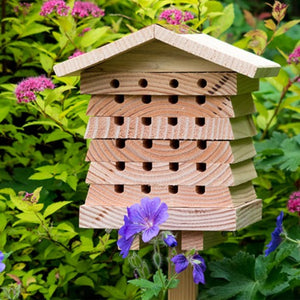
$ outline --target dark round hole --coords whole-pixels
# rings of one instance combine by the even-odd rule
[[[172,126],[176,126],[178,122],[177,118],[173,117],[175,118],[168,118],[168,124]]]
[[[176,104],[178,101],[178,96],[176,95],[172,95],[168,97],[168,99],[169,103],[174,104]]]
[[[198,140],[197,143],[197,147],[202,150],[206,149],[207,147],[207,141],[203,140]]]
[[[147,87],[148,83],[149,82],[145,79],[140,79],[138,83],[140,87],[145,88]]]
[[[147,194],[151,192],[151,186],[149,185],[142,185],[141,187],[141,191],[142,193],[146,193]]]
[[[142,117],[141,122],[142,120],[142,124],[147,126],[151,125],[152,122],[151,117]]]
[[[169,165],[169,169],[173,171],[178,171],[179,167],[179,163],[175,162],[170,162]]]
[[[123,193],[124,191],[124,185],[114,185],[114,191],[117,193]]]
[[[169,193],[175,194],[178,193],[178,186],[176,185],[169,185],[168,187]]]
[[[205,192],[205,186],[195,186],[195,189],[196,193],[200,194],[204,194]]]
[[[152,169],[152,163],[150,162],[143,162],[143,169],[146,171],[151,171]]]
[[[204,172],[206,171],[206,163],[196,163],[196,167],[197,171]]]
[[[170,147],[173,149],[178,149],[180,146],[180,141],[178,140],[170,140]]]
[[[124,124],[124,117],[114,117],[114,122],[115,124],[120,126]]]
[[[171,79],[173,80],[170,80],[169,84],[172,88],[176,88],[180,85],[179,84],[178,80],[174,79]]]
[[[114,98],[115,102],[120,104],[124,102],[124,95],[115,95],[115,96]]]
[[[195,124],[199,126],[204,126],[205,124],[205,118],[195,118]]]
[[[125,168],[125,162],[116,162],[116,169],[120,171],[123,171]]]
[[[150,139],[147,139],[143,140],[143,147],[148,149],[152,148],[153,144],[153,141]]]
[[[125,147],[125,139],[116,139],[116,147],[121,149]]]
[[[204,104],[206,100],[206,97],[202,95],[198,95],[200,96],[196,96],[196,102],[200,105]]]
[[[113,79],[112,81],[111,79],[110,86],[114,88],[118,88],[120,85],[120,84],[119,80],[115,79]]]
[[[199,79],[197,83],[199,87],[204,88],[207,86],[207,81],[204,79]]]
[[[144,104],[148,104],[151,103],[151,99],[152,101],[151,96],[152,95],[143,95],[142,97],[142,101]]]

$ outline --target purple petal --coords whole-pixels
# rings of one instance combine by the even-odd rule
[[[130,223],[126,226],[126,227],[123,232],[124,232],[123,236],[127,239],[141,232],[147,228],[146,226],[138,224]]]
[[[0,261],[1,263],[4,258],[4,255],[2,251],[0,251]]]
[[[152,199],[146,197],[142,199],[141,200],[141,205],[144,219],[153,220],[154,218],[154,216],[160,205],[160,198],[156,197],[155,197]]]
[[[127,207],[128,216],[129,220],[134,223],[140,224],[144,224],[145,223],[145,219],[143,213],[143,211],[140,205],[139,204],[135,204],[128,208]]]
[[[174,236],[172,235],[167,235],[166,238],[163,239],[167,246],[171,247],[175,247],[177,246],[177,242]]]
[[[199,254],[195,254],[194,256],[193,254],[192,261],[193,266],[195,265],[199,265],[203,272],[206,270],[206,266],[205,261]]]
[[[130,237],[132,238],[126,239],[125,238],[125,237],[120,238],[117,242],[118,247],[121,249],[120,255],[121,254],[123,258],[126,258],[129,252],[129,251],[134,239],[134,236]]]
[[[144,230],[142,235],[142,239],[145,243],[150,241],[153,238],[158,235],[159,231],[159,227],[157,226],[153,226],[149,228]]]
[[[175,267],[176,274],[177,273],[179,273],[183,271],[187,268],[189,263],[186,257],[182,254],[179,254],[175,256],[170,260],[174,263]]]
[[[201,284],[205,284],[205,280],[203,271],[201,267],[201,263],[200,265],[196,264],[194,264],[193,267],[193,279],[196,284],[203,283]]]
[[[163,223],[167,220],[169,216],[167,211],[168,209],[168,207],[166,203],[161,203],[160,207],[158,209],[153,217],[153,224],[158,225],[162,224]]]
[[[2,272],[5,268],[6,267],[4,263],[1,262],[0,265],[0,272]]]

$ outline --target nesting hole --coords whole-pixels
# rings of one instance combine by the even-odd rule
[[[120,126],[124,124],[124,117],[114,117],[114,122],[116,125],[120,125]]]
[[[173,171],[178,171],[179,167],[179,163],[177,162],[170,162],[169,165],[169,169]]]
[[[152,169],[152,162],[143,162],[143,169],[146,171],[151,171]]]
[[[147,139],[143,140],[143,147],[148,149],[152,148],[153,144],[153,141],[150,139]]]
[[[198,140],[197,143],[197,147],[202,150],[206,149],[207,147],[207,141],[203,140]]]
[[[176,185],[169,185],[168,188],[169,193],[175,194],[178,193],[178,186]]]
[[[114,79],[110,81],[110,86],[113,88],[117,88],[121,85],[120,84],[119,80],[115,79]]]
[[[170,147],[173,149],[178,149],[180,146],[180,141],[178,140],[170,140]]]
[[[114,191],[117,193],[123,193],[124,191],[124,185],[114,185]]]
[[[149,194],[151,191],[151,186],[149,185],[142,185],[141,188],[141,192],[144,193]]]
[[[175,88],[176,88],[180,85],[179,84],[178,80],[174,79],[172,79],[172,81],[171,79],[169,83],[170,87]]]
[[[201,172],[205,172],[206,170],[206,163],[196,163],[196,167],[197,171]]]
[[[168,124],[172,126],[176,126],[178,122],[178,119],[175,117],[171,117],[173,118],[168,118]]]
[[[207,86],[207,81],[204,79],[199,79],[197,83],[199,87],[204,88]]]
[[[197,194],[201,194],[201,195],[205,193],[205,186],[195,186],[195,190]]]
[[[204,104],[206,101],[206,97],[202,95],[198,95],[197,97],[196,95],[196,102],[200,105]]]
[[[148,81],[147,80],[143,78],[144,79],[140,79],[138,83],[140,87],[145,88],[148,86]]]
[[[152,122],[151,117],[142,117],[141,120],[142,124],[147,126],[151,125]]]
[[[120,104],[124,102],[124,95],[115,95],[115,96],[114,98],[115,102]]]
[[[195,118],[195,124],[199,126],[204,126],[205,124],[205,118]]]
[[[168,97],[168,99],[169,103],[174,104],[178,103],[178,96],[176,95],[172,95]]]
[[[125,147],[125,139],[117,139],[116,142],[116,147],[121,149]]]
[[[142,97],[142,101],[144,104],[148,104],[151,103],[151,99],[152,101],[151,96],[152,95],[143,95]]]
[[[116,162],[116,169],[120,171],[123,171],[125,168],[125,162],[123,162],[119,161],[121,162]]]

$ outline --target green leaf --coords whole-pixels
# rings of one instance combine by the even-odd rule
[[[83,37],[81,38],[80,45],[81,48],[86,48],[90,46],[96,42],[100,42],[98,41],[102,39],[102,37],[107,33],[108,29],[109,28],[104,26],[99,28],[93,29],[85,33]]]
[[[224,32],[228,29],[230,28],[233,23],[234,19],[234,7],[233,3],[231,3],[224,8],[223,13],[222,15],[218,17],[213,21],[212,25],[217,27],[217,30],[214,31],[213,34],[214,37],[218,37]]]
[[[44,53],[40,53],[40,62],[42,66],[46,73],[48,73],[52,70],[54,61],[53,58]]]
[[[44,214],[44,218],[46,218],[51,215],[55,212],[60,209],[64,206],[72,202],[73,201],[59,201],[61,202],[57,202],[49,205],[45,210],[43,216]]]
[[[86,276],[82,276],[78,278],[77,278],[74,283],[77,285],[84,286],[91,286],[89,287],[94,288],[94,283],[92,279]]]
[[[128,299],[126,295],[123,292],[123,291],[113,286],[112,286],[104,285],[106,286],[101,286],[100,288],[107,292],[109,296],[113,297],[113,299],[117,299],[116,298],[121,300],[125,299],[124,300]]]
[[[29,36],[40,33],[45,32],[49,32],[51,28],[47,26],[33,22],[32,23],[25,26],[23,27],[25,27],[20,35],[20,37],[25,38],[23,37]]]
[[[300,20],[292,20],[294,21],[290,21],[281,26],[275,33],[274,36],[276,37],[281,35],[285,33],[291,28],[296,25],[300,22]]]

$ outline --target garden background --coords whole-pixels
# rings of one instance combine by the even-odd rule
[[[177,31],[203,32],[279,63],[283,67],[276,78],[260,79],[260,91],[252,93],[257,110],[254,119],[258,134],[255,138],[256,157],[254,161],[258,175],[254,182],[258,198],[263,199],[263,220],[243,230],[225,234],[229,237],[226,242],[201,253],[208,267],[205,273],[206,284],[199,286],[199,299],[300,299],[300,254],[296,244],[285,240],[268,257],[263,254],[270,240],[278,214],[284,212],[284,226],[290,237],[296,240],[300,238],[299,227],[300,193],[293,194],[293,198],[288,202],[291,194],[300,189],[300,44],[299,5],[298,1],[273,2],[268,5],[262,1],[221,1],[96,0],[84,11],[74,10],[77,1],[48,0],[49,7],[43,5],[43,1],[26,1],[2,0],[1,9],[0,62],[0,153],[1,157],[0,176],[0,249],[5,255],[5,268],[0,274],[0,299],[140,299],[141,290],[127,281],[134,277],[134,271],[128,259],[123,260],[116,245],[117,231],[78,229],[78,217],[79,205],[83,204],[88,187],[85,181],[89,163],[84,161],[88,143],[83,137],[88,119],[85,113],[90,96],[79,94],[79,77],[58,78],[54,74],[52,66],[71,57],[94,49],[153,23],[158,23]],[[193,19],[176,17],[175,25],[168,19],[158,18],[165,9],[176,9],[193,14]],[[138,251],[144,261],[150,260],[151,246]]]

